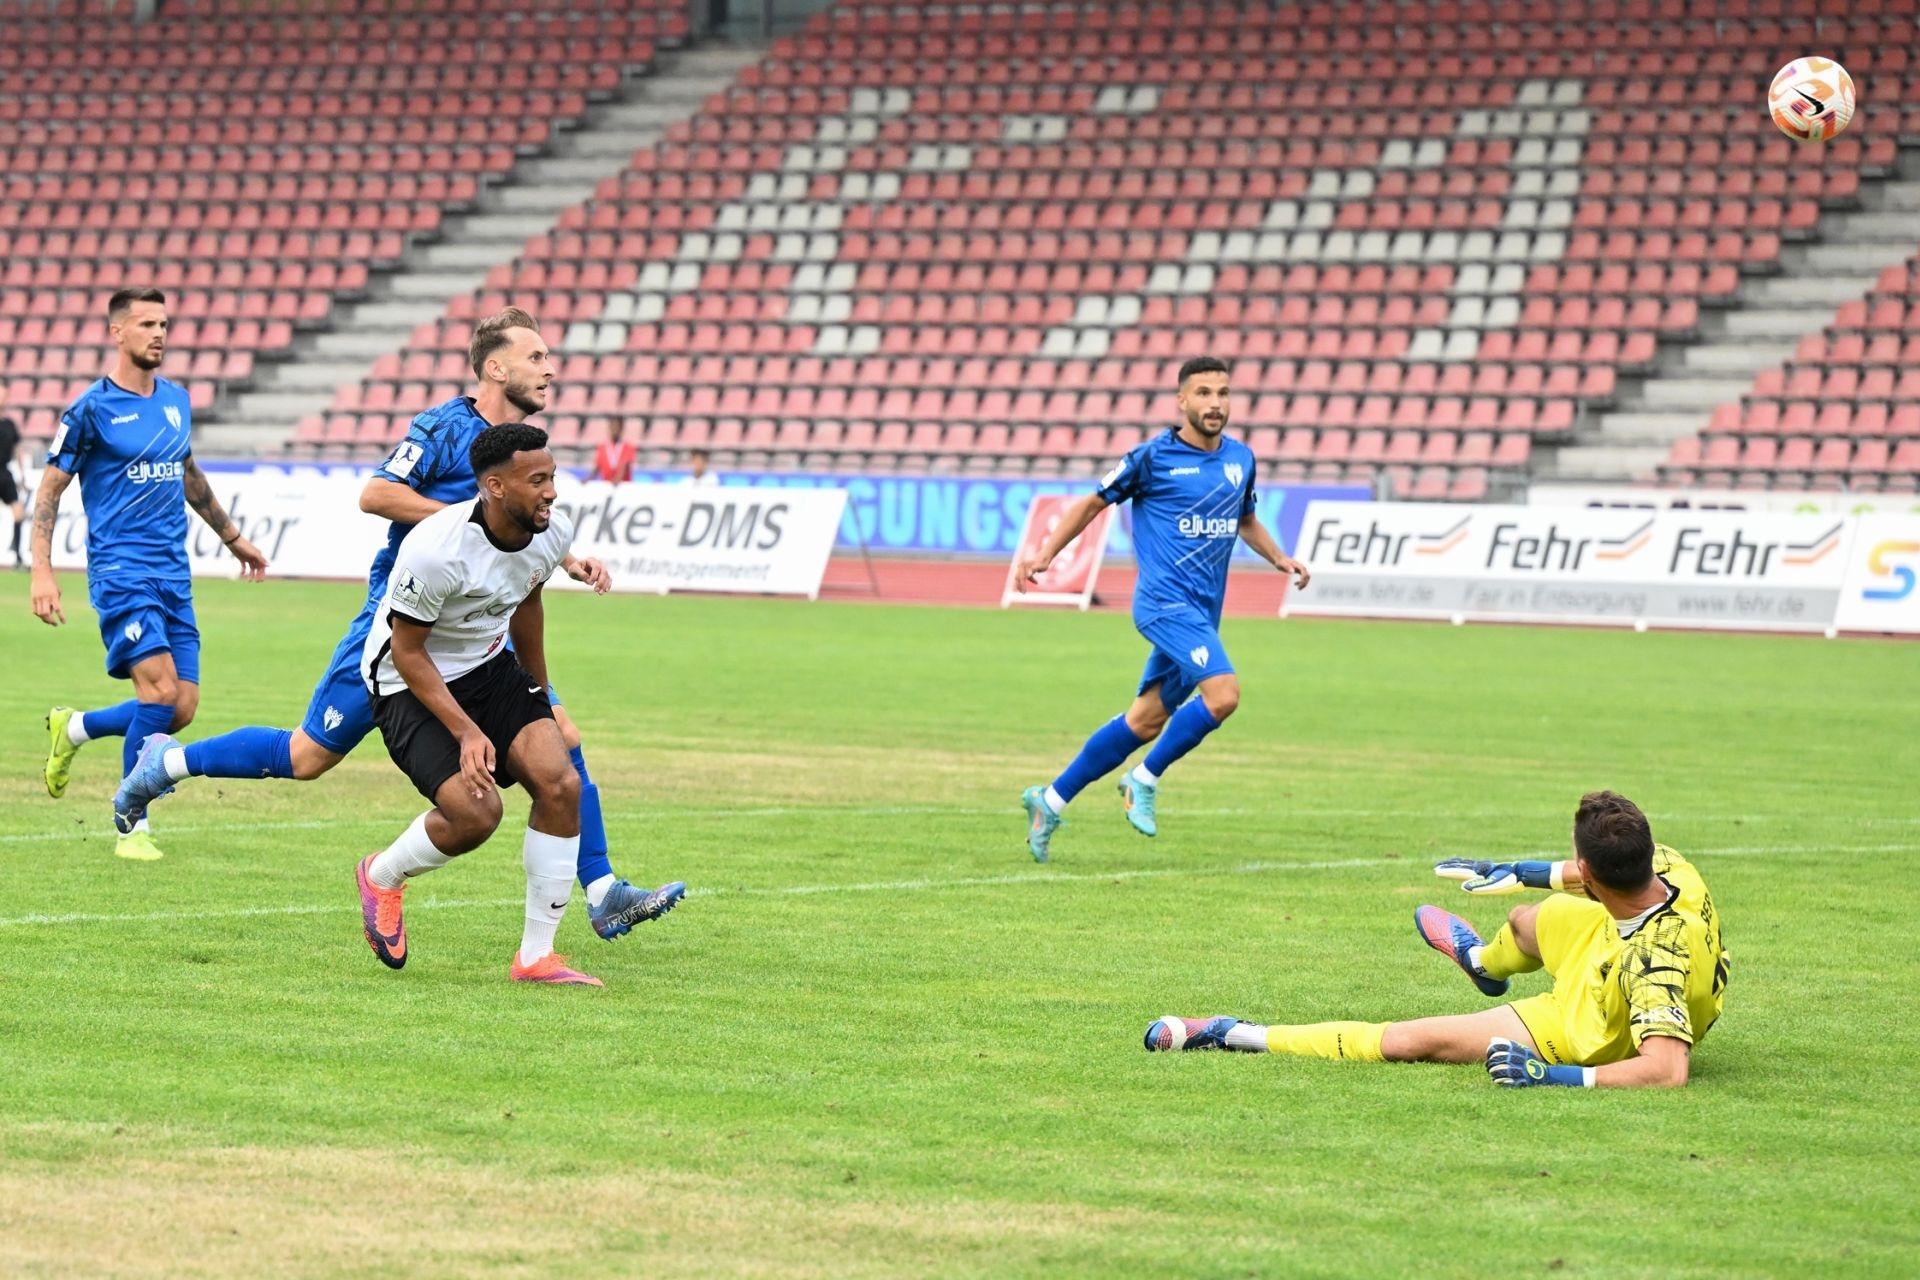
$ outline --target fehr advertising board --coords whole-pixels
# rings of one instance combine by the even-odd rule
[[[1854,519],[1829,513],[1810,514],[1314,502],[1305,516],[1296,552],[1315,573],[1310,591],[1290,594],[1282,610],[1287,615],[1370,616],[1779,630],[1824,631],[1836,623],[1854,530]]]

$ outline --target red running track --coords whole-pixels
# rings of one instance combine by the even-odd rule
[[[836,555],[829,561],[820,598],[843,601],[874,600],[889,603],[998,607],[1009,567],[1004,561],[879,558],[872,559],[873,578],[879,585],[876,593],[865,563],[860,556]],[[1275,570],[1248,568],[1230,571],[1224,613],[1234,616],[1276,616],[1285,591],[1285,579]],[[1107,564],[1100,575],[1094,608],[1124,612],[1130,608],[1136,571],[1130,563]]]

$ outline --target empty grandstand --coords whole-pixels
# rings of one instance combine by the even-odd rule
[[[1165,421],[1168,368],[1201,348],[1234,361],[1237,423],[1276,479],[1370,484],[1403,497],[1470,499],[1516,493],[1529,477],[1661,478],[1684,484],[1912,490],[1920,473],[1919,90],[1913,0],[1854,5],[1843,18],[1791,18],[1779,3],[1379,3],[1373,4],[837,3],[765,49],[685,53],[697,30],[680,4],[571,4],[550,18],[507,0],[284,6],[199,0],[105,27],[75,6],[32,6],[0,61],[0,157],[10,198],[0,213],[0,327],[11,390],[33,436],[97,369],[97,306],[104,285],[136,274],[178,292],[177,372],[221,445],[274,458],[369,461],[418,409],[459,391],[469,320],[512,299],[563,336],[563,388],[547,423],[578,462],[621,420],[647,466],[673,466],[697,448],[743,468],[1083,475]],[[1823,149],[1799,148],[1773,131],[1760,97],[1774,67],[1815,46],[1842,58],[1860,82],[1861,117]],[[100,68],[101,30],[115,50],[170,72],[143,83]]]

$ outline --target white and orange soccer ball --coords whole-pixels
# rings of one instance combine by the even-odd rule
[[[1770,84],[1768,103],[1773,122],[1783,133],[1799,142],[1818,142],[1830,140],[1846,129],[1855,114],[1855,89],[1851,77],[1839,63],[1823,56],[1800,57],[1779,70]]]

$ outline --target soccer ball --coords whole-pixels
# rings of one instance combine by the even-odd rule
[[[1773,78],[1769,91],[1769,109],[1773,122],[1783,133],[1799,142],[1819,142],[1831,139],[1847,128],[1855,112],[1855,90],[1851,77],[1841,65],[1832,59],[1808,55],[1786,65]]]

